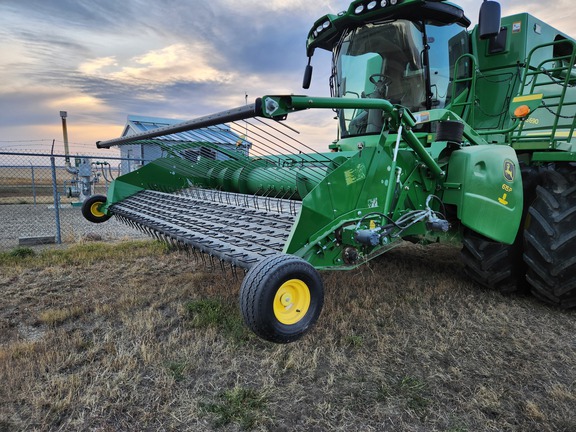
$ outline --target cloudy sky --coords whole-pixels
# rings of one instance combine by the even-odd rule
[[[54,138],[61,143],[62,135],[59,111],[68,110],[69,137],[74,151],[95,150],[94,142],[119,136],[128,114],[146,115],[187,120],[245,104],[245,93],[250,102],[263,94],[302,93],[301,84],[305,63],[305,38],[312,23],[325,13],[336,13],[347,8],[348,0],[0,0],[0,38],[2,45],[0,60],[0,149],[45,150]],[[571,35],[575,19],[572,1],[501,0],[503,15],[528,11]],[[328,144],[334,134],[325,137],[326,131],[335,127],[329,114],[319,118],[300,114],[295,120],[300,130],[319,142],[320,149]],[[313,83],[307,94],[323,96],[327,94],[329,56],[317,51]],[[480,0],[453,0],[463,7],[472,21],[476,22]]]

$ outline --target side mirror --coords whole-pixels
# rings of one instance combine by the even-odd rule
[[[483,40],[497,36],[500,30],[501,10],[499,2],[488,0],[484,0],[481,6],[479,14],[479,21],[478,28],[479,38]]]
[[[312,64],[308,63],[305,69],[302,87],[305,89],[309,89],[311,82],[313,69]]]

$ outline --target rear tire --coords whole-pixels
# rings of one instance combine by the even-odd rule
[[[82,204],[81,210],[84,217],[89,221],[95,223],[101,223],[106,221],[110,219],[111,215],[105,213],[101,211],[102,206],[106,204],[107,198],[102,195],[93,195],[86,199]]]
[[[265,340],[277,343],[287,343],[295,341],[304,335],[316,322],[321,312],[324,298],[324,292],[322,280],[317,271],[306,261],[296,256],[288,255],[274,255],[263,260],[250,269],[243,281],[240,290],[240,307],[246,324],[252,331]]]
[[[528,212],[528,206],[534,200],[536,187],[541,181],[541,169],[537,167],[532,167],[521,163],[524,202],[522,218],[515,242],[511,245],[496,242],[469,229],[465,229],[463,236],[463,245],[461,256],[467,275],[472,279],[483,286],[507,294],[517,293],[522,294],[526,293],[530,290],[526,280],[527,266],[523,259],[524,245],[524,235],[525,223]]]
[[[526,269],[522,259],[522,248],[521,241],[517,240],[514,244],[508,245],[494,241],[469,229],[465,229],[463,237],[463,246],[461,252],[461,258],[464,264],[466,274],[472,279],[483,286],[507,294],[526,291],[525,274]]]
[[[541,300],[563,308],[576,307],[576,167],[571,164],[561,166],[550,166],[544,172],[544,181],[542,186],[538,186],[536,193],[536,198],[529,209],[529,218],[526,225],[524,259],[528,267],[527,280],[531,287],[532,294]]]

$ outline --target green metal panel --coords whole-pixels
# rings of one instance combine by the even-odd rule
[[[573,39],[537,18],[526,13],[522,13],[502,18],[502,29],[499,48],[490,40],[479,40],[475,29],[472,34],[473,50],[476,54],[479,70],[476,81],[475,104],[471,125],[486,137],[489,142],[500,143],[509,143],[518,151],[530,151],[546,149],[557,150],[563,149],[563,144],[571,142],[574,125],[574,114],[576,114],[576,90],[571,83],[572,67],[567,64],[562,68],[557,60],[563,56],[569,56],[573,48]],[[542,101],[535,104],[526,103],[531,109],[529,116],[520,122],[511,116],[512,107],[509,102],[517,95],[523,96],[541,94]],[[553,155],[558,155],[560,161],[566,158],[555,152],[544,159],[555,160]],[[563,42],[567,46],[559,46]]]
[[[340,259],[342,250],[335,232],[342,226],[358,222],[362,216],[374,211],[381,211],[383,207],[383,197],[390,186],[389,180],[392,164],[390,157],[380,148],[366,148],[357,154],[331,173],[303,199],[301,211],[284,248],[284,252],[301,256],[318,268],[325,268],[343,265]]]
[[[535,162],[576,162],[576,152],[534,152],[532,156],[532,161]]]
[[[176,191],[189,185],[187,173],[190,171],[190,163],[178,158],[162,158],[148,164],[137,170],[119,177],[111,184],[107,199],[107,206],[120,201],[142,190],[147,189],[166,191]]]
[[[449,163],[448,175],[446,181],[449,185],[444,194],[444,202],[458,206],[458,217],[464,225],[494,240],[509,244],[513,243],[522,217],[523,201],[522,179],[516,154],[514,150],[507,146],[484,145],[463,148],[452,153]]]

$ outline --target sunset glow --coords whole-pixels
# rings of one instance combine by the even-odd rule
[[[95,149],[94,141],[111,138],[120,133],[128,114],[189,119],[242,105],[263,94],[302,93],[301,84],[303,70],[307,60],[304,49],[307,32],[316,19],[326,13],[336,13],[348,7],[348,1],[272,1],[263,3],[255,0],[242,1],[217,0],[195,4],[194,8],[161,1],[148,3],[144,11],[141,3],[130,1],[118,3],[107,0],[100,3],[4,0],[0,4],[3,51],[0,60],[0,115],[1,148],[15,141],[61,139],[59,110],[69,112],[68,126],[71,141]],[[501,1],[504,15],[526,10],[569,33],[574,16],[568,0],[559,1],[544,9],[541,2]],[[297,117],[295,127],[302,130],[302,140],[323,149],[335,138],[335,124],[330,113],[311,112]],[[315,69],[313,82],[308,94],[327,97],[330,57],[328,53],[317,52],[313,62]],[[476,22],[480,0],[457,0],[472,21]]]

